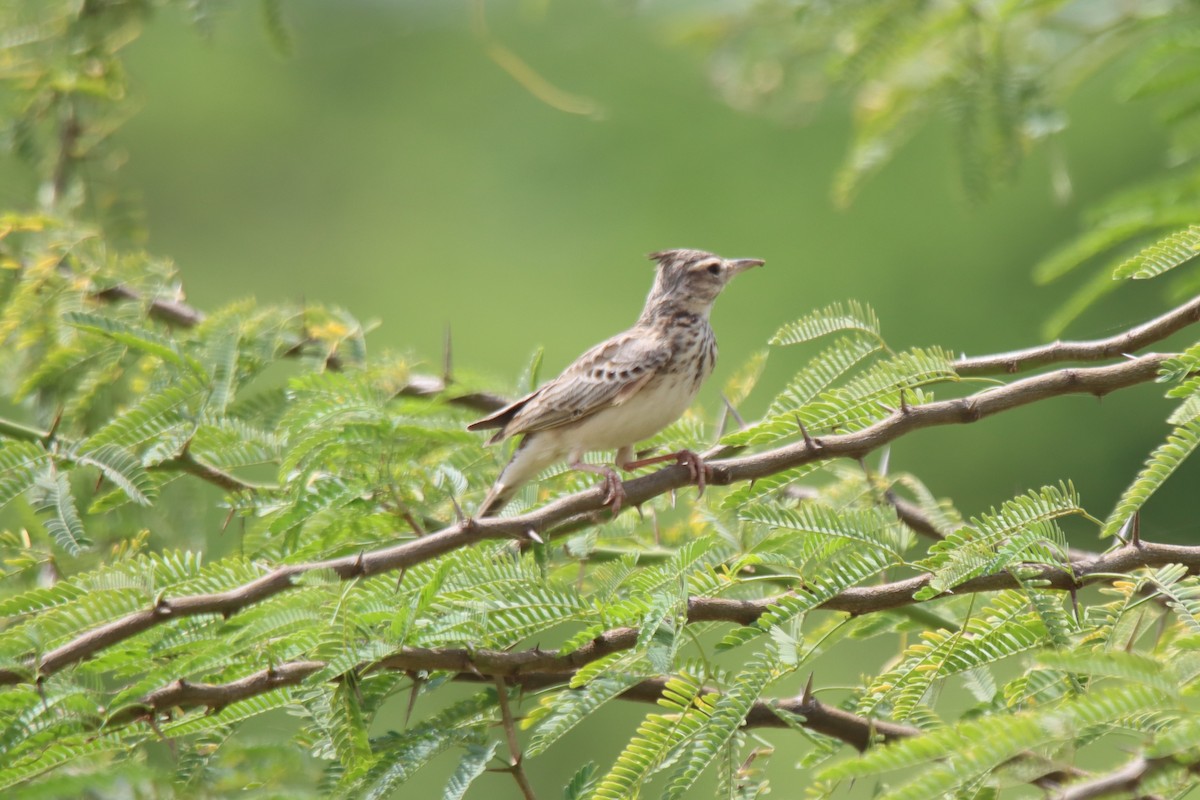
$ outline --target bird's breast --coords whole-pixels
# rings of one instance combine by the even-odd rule
[[[672,364],[663,369],[634,395],[621,404],[604,409],[581,421],[571,435],[572,440],[587,450],[601,450],[618,449],[650,438],[678,419],[693,402],[703,381],[712,370],[712,358],[705,358],[703,353],[685,367]]]

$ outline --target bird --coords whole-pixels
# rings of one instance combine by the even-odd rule
[[[691,404],[716,363],[718,345],[708,318],[717,296],[736,275],[765,262],[754,258],[726,259],[709,252],[692,249],[670,249],[649,254],[657,273],[640,317],[631,328],[587,350],[556,377],[520,399],[467,426],[470,431],[498,429],[486,442],[490,445],[518,435],[524,437],[477,510],[477,517],[494,516],[510,501],[518,489],[544,469],[565,459],[572,469],[600,474],[605,488],[604,502],[616,516],[626,498],[621,479],[610,466],[585,463],[586,452],[616,450],[615,465],[626,471],[671,460],[688,467],[692,481],[702,494],[712,471],[690,449],[634,461],[634,444],[648,439],[678,419]]]

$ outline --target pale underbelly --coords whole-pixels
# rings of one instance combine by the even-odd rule
[[[695,398],[696,385],[690,375],[667,375],[644,388],[623,404],[602,410],[575,424],[554,433],[561,433],[566,449],[579,451],[614,450],[635,444],[653,436],[682,416]]]

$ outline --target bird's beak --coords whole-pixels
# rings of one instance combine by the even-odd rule
[[[744,271],[753,267],[762,266],[765,262],[760,259],[732,259],[727,262],[731,271],[731,275],[736,275]]]

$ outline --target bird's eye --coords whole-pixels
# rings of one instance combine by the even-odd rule
[[[711,275],[715,276],[719,275],[720,271],[720,266],[714,263],[708,266],[707,270]]]

